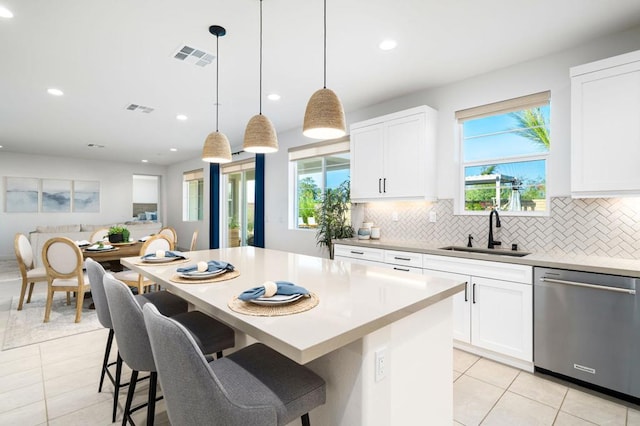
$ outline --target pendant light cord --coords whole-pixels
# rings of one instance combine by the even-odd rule
[[[263,11],[262,13],[263,7],[263,0],[260,0],[260,43],[259,72],[259,114],[262,115],[262,79],[263,49],[263,33],[262,25],[263,20],[262,17]]]
[[[219,100],[218,101],[219,94],[219,35],[216,35],[216,132],[218,132],[219,131],[218,126],[218,120]]]
[[[324,86],[323,86],[326,90],[326,80],[327,60],[327,20],[326,15],[327,17],[326,8],[326,0],[324,0]]]

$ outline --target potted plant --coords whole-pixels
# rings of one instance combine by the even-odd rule
[[[116,225],[109,228],[108,232],[108,236],[109,242],[114,243],[128,242],[130,233],[128,229],[123,226],[118,226]]]
[[[334,258],[333,243],[333,239],[348,238],[353,237],[354,231],[350,223],[350,182],[347,180],[335,189],[326,189],[322,196],[320,201],[316,207],[317,228],[316,239],[318,245],[328,247],[330,260]]]

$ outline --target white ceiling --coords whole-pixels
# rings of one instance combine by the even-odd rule
[[[55,0],[0,0],[16,17],[0,20],[0,137],[1,153],[8,151],[137,162],[146,159],[151,163],[165,165],[201,156],[201,147],[208,133],[215,129],[215,64],[202,68],[173,60],[173,54],[183,43],[215,54],[216,39],[207,30],[211,24],[223,25],[228,34],[220,39],[220,131],[227,135],[234,151],[240,149],[246,122],[258,112],[259,0]],[[418,90],[438,86],[555,52],[640,24],[640,0],[621,0],[328,0],[328,67],[327,86],[337,92],[347,113]],[[300,127],[308,97],[323,84],[322,0],[264,0],[264,24],[263,113],[272,120],[278,132]],[[376,45],[385,38],[397,39],[397,49],[383,52]],[[152,114],[127,111],[125,107],[132,103],[156,108]],[[53,97],[45,91],[52,86],[64,90],[64,97]],[[265,99],[273,91],[283,96],[277,103]],[[177,113],[189,116],[186,122],[176,120]],[[88,144],[105,145],[103,149],[87,148]]]

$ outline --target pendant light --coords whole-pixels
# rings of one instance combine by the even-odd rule
[[[218,45],[219,37],[226,35],[226,30],[220,26],[214,25],[209,27],[209,32],[216,36],[216,130],[208,135],[204,144],[202,157],[203,161],[214,163],[227,163],[231,161],[231,155],[230,144],[227,137],[222,133],[218,131],[218,112],[219,106],[218,95],[219,55],[218,53],[219,49]]]
[[[337,95],[331,90],[326,88],[326,56],[327,58],[326,37],[327,28],[326,19],[326,0],[324,0],[324,87],[313,94],[307,104],[304,120],[303,129],[303,135],[311,138],[320,139],[333,139],[341,137],[346,134],[345,116],[342,105]]]
[[[260,0],[260,38],[259,83],[259,113],[251,118],[246,126],[244,138],[243,149],[245,151],[256,153],[272,153],[278,151],[278,144],[276,132],[272,123],[267,117],[262,114],[262,0]]]

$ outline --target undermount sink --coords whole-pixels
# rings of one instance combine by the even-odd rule
[[[519,257],[523,257],[531,253],[528,252],[511,251],[500,249],[476,248],[472,247],[458,246],[448,246],[446,247],[440,247],[441,250],[455,251],[484,254],[503,256]]]

